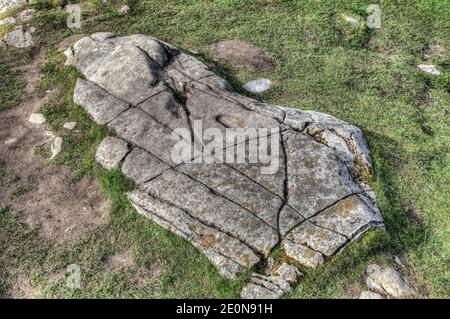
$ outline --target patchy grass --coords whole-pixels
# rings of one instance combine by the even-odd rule
[[[382,12],[382,29],[369,29],[363,25],[352,27],[341,19],[341,12],[364,20],[367,15],[365,8],[372,1],[248,1],[244,0],[188,1],[127,1],[132,10],[128,15],[117,14],[118,2],[81,1],[83,12],[82,29],[75,32],[113,31],[120,35],[139,33],[152,35],[185,49],[200,51],[200,57],[239,91],[243,83],[261,76],[269,77],[275,84],[272,89],[254,97],[282,105],[325,112],[355,124],[364,130],[375,165],[374,188],[386,222],[386,232],[372,231],[316,271],[305,271],[306,277],[287,298],[354,297],[364,288],[363,273],[370,262],[393,263],[393,255],[401,256],[407,266],[404,270],[415,285],[419,297],[450,297],[450,115],[450,62],[448,56],[432,56],[431,60],[442,72],[442,76],[434,77],[421,73],[415,66],[424,62],[423,54],[431,45],[439,45],[449,52],[450,8],[447,0],[379,1]],[[73,32],[65,27],[65,15],[53,5],[41,6],[35,19],[37,43],[48,50],[47,61],[43,68],[38,91],[55,90],[59,93],[42,109],[52,128],[64,136],[64,151],[56,158],[57,163],[71,166],[79,175],[92,174],[97,176],[112,203],[111,222],[81,240],[50,248],[34,249],[37,240],[32,231],[19,225],[14,211],[2,209],[0,215],[1,262],[28,271],[43,297],[236,297],[248,273],[235,282],[223,279],[199,252],[183,240],[135,213],[126,200],[123,193],[133,186],[117,171],[105,172],[94,163],[95,148],[108,131],[92,122],[83,111],[72,103],[73,86],[78,74],[73,68],[63,66],[62,53],[55,51],[55,44]],[[216,41],[234,38],[244,40],[263,48],[276,60],[278,67],[273,73],[234,69],[214,61],[208,46]],[[20,101],[22,84],[11,59],[1,54],[0,75],[0,106],[7,109]],[[102,259],[131,248],[134,262],[128,269],[110,273],[101,272]],[[66,288],[63,279],[51,282],[55,274],[61,274],[70,263],[81,265],[83,290],[75,291]],[[62,122],[77,121],[77,132],[61,131]],[[0,294],[5,293],[8,274],[0,273]]]

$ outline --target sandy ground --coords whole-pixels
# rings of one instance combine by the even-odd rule
[[[11,109],[0,113],[0,167],[2,171],[0,183],[0,199],[1,207],[9,206],[13,209],[21,211],[23,220],[28,225],[38,227],[40,236],[58,243],[80,238],[95,228],[108,222],[108,202],[102,194],[94,177],[84,177],[74,183],[72,179],[73,173],[69,168],[53,164],[35,153],[36,146],[51,141],[51,133],[46,125],[37,125],[28,121],[30,114],[41,106],[51,93],[50,91],[45,98],[38,98],[34,90],[39,77],[38,67],[43,62],[43,53],[37,54],[32,63],[23,68],[23,76],[27,83],[22,104]],[[11,297],[32,297],[35,291],[30,288],[25,275],[20,275],[20,271],[16,271],[20,279],[13,283]]]

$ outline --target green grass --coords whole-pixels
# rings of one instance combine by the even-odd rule
[[[272,89],[256,97],[276,104],[325,112],[355,124],[364,130],[375,166],[373,186],[386,223],[386,232],[374,231],[315,271],[305,271],[305,278],[287,297],[297,298],[338,297],[354,296],[364,285],[364,269],[371,262],[392,264],[394,255],[403,256],[407,263],[407,271],[420,297],[450,297],[450,108],[450,63],[448,54],[450,47],[450,4],[449,0],[378,1],[382,11],[382,29],[369,29],[365,26],[353,27],[341,20],[341,13],[363,18],[367,15],[365,8],[372,1],[247,1],[243,0],[189,1],[129,1],[132,12],[124,17],[114,11],[122,2],[81,1],[83,8],[82,29],[75,32],[113,31],[120,35],[138,33],[149,34],[183,48],[201,52],[201,59],[238,89],[247,81],[264,75],[276,83]],[[95,125],[81,109],[73,104],[72,95],[77,73],[72,67],[63,67],[63,57],[53,47],[64,37],[73,33],[64,27],[65,15],[49,6],[42,6],[36,18],[38,43],[48,49],[47,62],[42,69],[39,92],[57,88],[59,94],[44,107],[43,112],[54,129],[64,136],[64,150],[56,159],[56,163],[71,166],[79,175],[92,174],[97,176],[112,205],[110,223],[93,232],[85,239],[45,249],[33,250],[35,235],[21,235],[19,242],[21,259],[9,258],[10,251],[2,251],[15,266],[30,270],[41,296],[58,297],[236,297],[248,273],[235,282],[223,279],[201,254],[184,241],[135,213],[124,197],[124,192],[133,186],[118,171],[106,172],[96,166],[93,155],[97,145],[107,133],[106,129]],[[213,60],[208,46],[216,41],[234,38],[244,40],[263,48],[276,60],[278,67],[273,73],[234,69]],[[7,108],[17,104],[21,95],[20,81],[10,59],[0,65],[7,80],[0,85],[1,105],[10,100]],[[131,248],[135,265],[128,270],[110,274],[101,271],[102,257]],[[63,280],[49,285],[48,280],[55,272],[60,273],[71,263],[80,264],[82,271],[83,287],[82,291],[72,291],[65,287]],[[417,71],[416,64],[424,63],[422,54],[434,43],[444,47],[447,57],[433,57],[431,62],[441,70],[442,76],[433,77]],[[9,227],[19,220],[9,210],[2,210],[0,228],[7,244],[18,234],[32,232],[23,227]],[[160,276],[141,287],[136,282],[144,269],[151,269],[158,264],[163,270]],[[76,120],[78,133],[60,131],[63,122]],[[0,272],[0,292],[11,278]],[[34,259],[40,261],[28,267]]]

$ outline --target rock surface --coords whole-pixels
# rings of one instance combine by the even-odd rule
[[[0,25],[6,25],[15,24],[16,20],[15,18],[11,17],[7,17],[3,19],[0,19]]]
[[[0,0],[0,13],[3,13],[12,8],[25,4],[29,2],[28,0]]]
[[[391,267],[383,267],[383,268],[375,264],[373,264],[368,266],[366,271],[367,275],[366,282],[368,288],[372,290],[381,294],[386,294],[391,296],[395,298],[406,298],[410,297],[414,294],[414,290],[396,270]]]
[[[236,68],[251,68],[262,71],[272,71],[276,66],[275,61],[270,58],[262,49],[240,40],[226,40],[215,43],[209,47],[214,51],[215,58],[224,62]]]
[[[426,73],[428,73],[432,75],[440,75],[441,73],[437,68],[436,66],[429,64],[421,64],[417,66],[420,70]]]
[[[366,290],[364,291],[362,291],[359,297],[359,299],[386,299],[386,297],[378,293],[372,291]]]
[[[367,183],[372,175],[372,165],[362,132],[356,127],[326,114],[280,107],[259,102],[235,93],[228,83],[214,74],[206,65],[168,44],[151,37],[140,35],[115,37],[110,35],[80,39],[73,47],[73,63],[85,79],[78,79],[74,93],[74,100],[84,108],[97,123],[105,124],[120,138],[133,145],[133,150],[129,154],[122,145],[113,160],[106,159],[108,167],[118,165],[124,156],[122,172],[136,183],[136,189],[128,194],[128,198],[138,212],[189,241],[207,256],[224,276],[232,278],[247,269],[265,261],[274,247],[280,247],[292,260],[305,266],[316,267],[373,226],[383,226],[382,218],[373,193]],[[278,161],[277,169],[268,175],[260,173],[270,165],[262,162],[250,162],[250,152],[243,162],[216,161],[223,153],[250,145],[268,135],[272,142],[269,151]],[[225,134],[227,128],[271,128],[270,135],[249,134],[247,139],[237,140],[226,135],[227,147],[217,149],[213,156],[202,159],[196,152],[208,146],[209,137],[199,133],[195,125],[201,119],[202,128]],[[185,139],[196,151],[181,162],[173,160],[172,152],[183,127],[187,133]],[[262,288],[248,287],[242,296],[249,297],[262,294]],[[272,290],[272,297],[277,297],[288,288],[284,282],[281,289]],[[111,153],[100,146],[104,158]]]
[[[259,78],[261,79],[254,80],[246,83],[243,87],[245,90],[251,93],[261,93],[269,89],[272,85],[272,81],[268,79],[264,78]]]
[[[274,271],[273,275],[265,276],[255,273],[251,277],[249,282],[245,285],[241,293],[241,297],[245,299],[276,299],[280,297],[285,293],[290,290],[290,288],[296,284],[302,275],[297,268],[284,262],[281,266]]]
[[[56,137],[53,141],[51,145],[51,155],[50,159],[52,159],[54,158],[61,152],[62,148],[63,141],[62,137]]]
[[[124,5],[119,8],[119,13],[124,14],[128,14],[130,11],[130,7],[126,5]]]
[[[348,15],[344,14],[342,14],[342,18],[343,17],[345,21],[349,22],[351,24],[356,26],[360,24],[360,21],[357,19]]]
[[[104,168],[109,170],[117,167],[121,160],[126,156],[129,151],[127,143],[121,139],[114,137],[107,137],[103,139],[98,148],[95,157],[97,162],[103,166]]]
[[[75,128],[76,124],[77,123],[73,121],[71,122],[66,122],[63,124],[63,128],[70,130],[73,130]]]
[[[30,31],[29,30],[25,30],[21,25],[14,30],[8,33],[4,36],[4,40],[7,45],[18,48],[24,48],[29,46],[33,44],[32,36]]]
[[[45,123],[46,121],[46,120],[43,114],[39,113],[32,113],[29,118],[29,120],[31,123],[39,125]]]

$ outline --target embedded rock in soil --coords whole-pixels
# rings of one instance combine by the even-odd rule
[[[384,225],[373,193],[368,185],[373,171],[369,153],[361,130],[351,124],[322,113],[285,108],[256,101],[236,93],[226,81],[217,76],[204,64],[169,44],[148,36],[140,35],[116,37],[108,33],[98,33],[94,36],[81,39],[73,47],[72,62],[84,78],[77,80],[73,99],[86,110],[97,123],[107,125],[119,138],[134,146],[130,153],[116,151],[115,165],[120,165],[124,174],[136,183],[136,189],[128,194],[128,198],[137,211],[187,240],[205,254],[224,276],[232,278],[251,267],[264,264],[270,252],[277,248],[284,252],[284,260],[309,267],[317,267],[371,227]],[[279,288],[275,289],[249,286],[243,293],[244,297],[266,296],[265,288],[272,290],[271,297],[278,297],[291,286],[277,281]],[[229,136],[230,128],[236,132],[245,129],[245,136]],[[269,144],[266,150],[262,146],[266,140]],[[254,282],[263,280],[255,275]],[[213,152],[202,155],[201,150]]]
[[[24,30],[23,26],[19,26],[19,27],[12,31],[8,33],[4,36],[4,40],[7,45],[18,48],[24,48],[29,46],[33,44],[32,36],[30,31],[28,30]]]
[[[241,293],[241,297],[245,299],[276,299],[280,297],[285,293],[290,290],[291,287],[296,284],[302,275],[297,268],[284,262],[280,267],[276,269],[272,275],[265,276],[255,273],[251,277],[249,282],[245,285]]]
[[[19,6],[25,4],[29,2],[28,0],[0,0],[0,14],[6,12],[6,11]]]
[[[366,281],[368,288],[376,292],[389,295],[395,298],[406,298],[411,297],[414,293],[414,291],[410,285],[396,270],[391,267],[383,267],[383,268],[375,264],[373,264],[368,266],[366,271],[367,275]]]
[[[118,138],[114,137],[107,137],[103,139],[99,146],[95,157],[97,162],[101,164],[104,168],[109,170],[117,167],[121,160],[125,157],[128,152],[128,146],[126,142]]]

